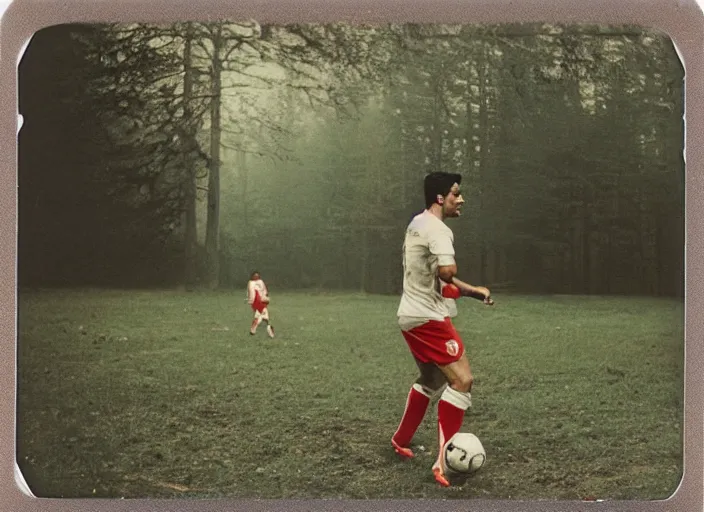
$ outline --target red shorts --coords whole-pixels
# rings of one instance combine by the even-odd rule
[[[422,363],[434,363],[440,365],[446,365],[458,361],[464,354],[464,344],[448,316],[444,321],[431,320],[408,331],[401,331],[414,357]]]
[[[255,297],[253,302],[251,306],[253,310],[258,312],[261,313],[268,307],[269,303],[267,302],[263,302],[261,299],[259,292],[255,292]]]

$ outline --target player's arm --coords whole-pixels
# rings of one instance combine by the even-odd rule
[[[437,232],[430,237],[430,242],[429,247],[432,253],[436,254],[438,258],[438,277],[445,283],[455,285],[459,290],[462,296],[472,297],[478,300],[482,300],[486,305],[493,305],[493,301],[490,296],[490,291],[486,288],[471,285],[462,281],[456,277],[457,271],[457,267],[454,256],[455,254],[453,243],[452,235],[447,233]]]
[[[247,300],[250,305],[253,304],[255,297],[254,281],[249,281],[248,284]]]
[[[451,232],[438,230],[430,233],[429,240],[429,250],[438,257],[438,268],[437,272],[439,279],[446,283],[455,285],[459,290],[461,295],[471,297],[482,301],[488,305],[493,305],[493,301],[490,297],[490,291],[484,287],[476,287],[462,281],[456,277],[457,271],[453,239]]]
[[[453,281],[455,278],[457,271],[457,267],[455,263],[451,263],[453,264],[442,265],[438,267],[438,277],[444,282],[450,284],[454,284]]]
[[[490,291],[485,287],[471,285],[461,280],[456,277],[457,272],[457,268],[456,264],[438,266],[438,277],[444,282],[448,284],[454,284],[459,289],[463,296],[471,297],[480,300],[484,300],[490,297]]]
[[[480,286],[475,286],[465,282],[456,277],[457,271],[457,266],[454,264],[439,266],[438,269],[438,277],[445,283],[454,285],[459,289],[462,296],[470,297],[479,300],[481,300],[487,304],[492,305],[493,301],[490,296],[490,292],[488,288]]]
[[[463,296],[465,296],[480,300],[489,305],[493,305],[493,300],[490,295],[490,291],[488,288],[481,286],[476,286],[466,283],[455,277],[453,277],[452,283],[459,288]]]

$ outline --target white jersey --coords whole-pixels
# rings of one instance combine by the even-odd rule
[[[441,282],[437,275],[438,267],[455,264],[454,237],[452,231],[445,223],[426,210],[412,219],[406,231],[403,249],[403,265],[404,271],[403,292],[397,314],[401,326],[405,330],[415,325],[419,325],[429,320],[442,320],[446,317],[457,315],[454,300],[441,297]]]
[[[257,291],[261,300],[262,299],[268,298],[268,291],[266,286],[262,279],[256,280],[249,280],[248,285],[247,297],[250,304],[254,302]]]

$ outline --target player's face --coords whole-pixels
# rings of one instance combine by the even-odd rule
[[[452,187],[448,195],[444,198],[443,207],[443,213],[444,217],[460,217],[460,211],[464,202],[461,192],[459,184],[455,183]]]
[[[255,273],[253,274],[251,279],[255,281],[260,279],[260,277],[259,273]]]

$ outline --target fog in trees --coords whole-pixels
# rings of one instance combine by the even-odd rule
[[[339,290],[397,294],[401,285],[401,246],[406,223],[423,207],[422,176],[433,170],[461,172],[466,205],[462,218],[447,221],[454,233],[461,278],[505,292],[683,296],[684,268],[683,70],[670,38],[632,26],[482,25],[264,25],[251,21],[161,25],[62,25],[36,33],[20,65],[20,110],[26,120],[19,139],[19,285],[29,287],[175,287],[187,289],[242,288],[253,268],[260,270],[273,290]]]

